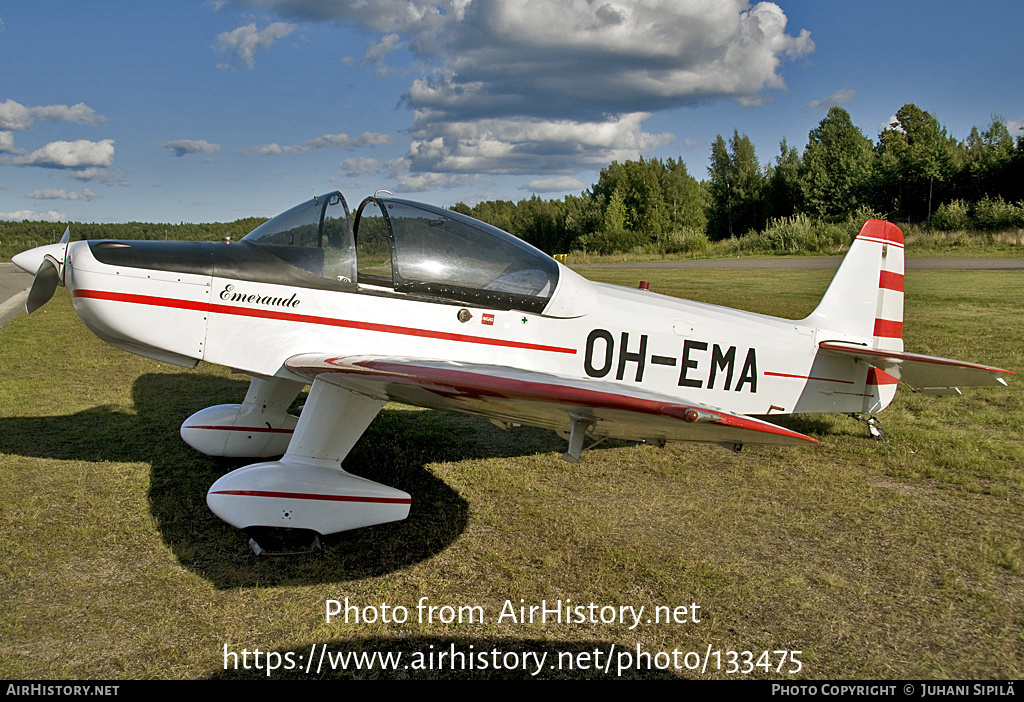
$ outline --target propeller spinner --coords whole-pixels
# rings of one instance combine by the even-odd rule
[[[24,270],[35,275],[26,303],[26,312],[30,314],[44,305],[54,294],[58,285],[63,285],[64,262],[70,237],[70,227],[67,227],[60,241],[56,244],[45,245],[22,252],[12,257],[11,261]]]

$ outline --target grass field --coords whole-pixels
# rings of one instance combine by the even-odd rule
[[[722,677],[763,677],[786,678],[1021,678],[1024,670],[1024,381],[1012,379],[1010,388],[966,392],[962,399],[901,394],[880,417],[887,439],[870,442],[862,425],[846,417],[804,415],[785,419],[786,425],[821,439],[818,448],[746,448],[739,456],[716,446],[610,444],[587,452],[575,466],[559,460],[566,443],[550,432],[521,428],[506,434],[484,420],[389,404],[345,462],[352,471],[414,495],[409,520],[328,537],[322,555],[258,559],[239,532],[216,519],[205,506],[205,490],[220,474],[251,461],[214,460],[194,452],[177,436],[180,423],[198,408],[242,399],[248,379],[205,364],[190,372],[116,351],[86,332],[63,290],[35,315],[17,317],[0,334],[0,678],[260,678],[262,671],[225,669],[225,654],[260,649],[303,667],[311,651],[403,653],[399,670],[277,671],[273,677],[531,677],[537,655],[548,654],[540,677],[614,678],[623,652],[713,652],[705,672],[683,668],[627,670],[622,677]],[[907,277],[907,350],[1024,369],[1024,324],[1016,314],[1024,295],[1024,275],[1017,273],[918,272]],[[645,278],[654,290],[783,316],[802,317],[814,306],[832,273],[756,271],[590,271],[589,275],[631,286]],[[644,608],[643,623],[527,623],[498,618],[504,605],[541,605],[541,600]],[[361,607],[406,607],[407,623],[325,621],[325,602],[344,599]],[[517,670],[437,671],[437,656],[454,646],[463,654],[500,651],[499,660]],[[419,623],[417,606],[480,607],[474,621]],[[687,608],[700,622],[646,623],[657,606]],[[795,651],[803,669],[796,676],[776,671],[781,651]],[[432,654],[435,670],[404,669],[405,665]],[[596,670],[611,650],[611,671]]]

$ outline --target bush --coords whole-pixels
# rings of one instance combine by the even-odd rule
[[[816,237],[813,224],[808,216],[801,213],[789,218],[781,218],[769,221],[763,233],[764,236],[771,245],[773,250],[780,252],[794,252],[815,250]]]
[[[711,245],[704,231],[691,227],[684,227],[683,229],[671,232],[662,238],[662,244],[663,252],[667,254],[680,253],[702,253],[707,251]]]
[[[843,247],[849,245],[859,232],[860,227],[851,235],[848,228],[842,224],[824,223],[815,224],[816,238],[816,251],[822,253],[836,253]]]
[[[1024,204],[1020,203],[1016,204],[1007,203],[1000,197],[993,199],[987,197],[975,204],[973,217],[975,225],[978,229],[1006,229],[1024,227]]]
[[[579,237],[573,246],[587,252],[605,255],[629,251],[637,247],[642,247],[649,242],[649,238],[639,233],[623,229],[618,230],[600,231]]]
[[[752,231],[743,236],[739,242],[741,251],[764,253],[793,253],[812,250],[815,237],[810,219],[805,214],[798,214],[791,217],[774,219],[770,220],[763,232]]]
[[[798,214],[791,217],[770,220],[763,233],[752,231],[740,238],[738,242],[740,251],[752,253],[771,253],[775,254],[796,253],[833,253],[849,242],[851,238],[845,225],[822,222],[814,222],[804,214]]]
[[[941,204],[931,219],[932,227],[945,231],[965,230],[972,227],[968,203],[960,199]]]

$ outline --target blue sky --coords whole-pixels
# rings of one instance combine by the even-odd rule
[[[0,5],[0,218],[101,222],[227,221],[250,215],[271,216],[317,193],[340,188],[352,206],[378,188],[442,206],[488,199],[557,198],[587,189],[611,160],[681,157],[696,178],[704,178],[715,135],[749,134],[762,164],[775,158],[781,138],[800,149],[831,104],[841,104],[870,138],[908,101],[932,113],[960,140],[999,114],[1018,136],[1024,123],[1024,49],[1018,35],[1024,14],[1020,0],[975,3],[781,0],[776,4],[721,0],[249,0],[148,2],[13,0]]]

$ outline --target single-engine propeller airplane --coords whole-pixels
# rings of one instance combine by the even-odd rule
[[[959,393],[958,386],[1005,385],[1006,370],[903,351],[904,241],[897,226],[876,219],[865,223],[817,308],[804,320],[783,319],[589,281],[530,245],[499,229],[448,210],[399,199],[380,191],[362,202],[353,216],[339,191],[313,198],[260,225],[238,243],[88,240],[41,246],[14,256],[14,263],[35,275],[26,307],[31,312],[47,302],[60,284],[70,290],[76,312],[89,329],[116,348],[189,368],[202,359],[253,375],[243,403],[208,407],[186,419],[179,433],[188,444],[208,456],[279,458],[239,468],[219,478],[208,491],[207,504],[220,518],[260,539],[287,532],[307,538],[406,518],[411,495],[351,474],[341,466],[351,448],[388,401],[480,415],[505,428],[521,424],[553,429],[569,439],[564,458],[577,462],[588,439],[714,442],[735,450],[746,444],[798,445],[817,440],[753,416],[819,412],[844,413],[864,421],[872,436],[882,436],[874,417],[892,401],[898,381],[926,393]],[[307,383],[312,387],[299,417],[287,411]]]

